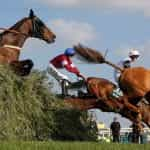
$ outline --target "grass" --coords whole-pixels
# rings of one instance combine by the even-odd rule
[[[0,142],[0,150],[132,150],[130,149],[137,150],[148,150],[150,149],[150,145],[148,144],[143,145],[129,144],[116,144],[100,143],[82,142]]]

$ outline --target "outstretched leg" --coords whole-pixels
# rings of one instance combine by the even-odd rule
[[[68,82],[67,80],[62,80],[61,83],[62,95],[63,97],[68,96],[68,90],[67,86]]]
[[[127,98],[124,96],[121,98],[122,103],[123,101],[124,107],[124,108],[128,108],[130,110],[138,114],[139,114],[140,111],[138,106],[135,106],[129,102]]]

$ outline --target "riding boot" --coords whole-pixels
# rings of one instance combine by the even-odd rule
[[[61,84],[62,94],[63,97],[69,96],[68,95],[67,82],[66,80],[62,80]]]
[[[62,79],[61,84],[62,95],[64,98],[65,94],[65,88],[64,79],[63,81]]]

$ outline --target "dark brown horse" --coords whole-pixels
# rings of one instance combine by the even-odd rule
[[[10,64],[11,67],[16,71],[22,75],[28,74],[30,71],[33,65],[32,61],[30,60],[19,61],[19,58],[21,50],[26,40],[31,37],[40,39],[45,41],[48,43],[52,43],[54,42],[56,37],[54,33],[36,16],[34,14],[33,10],[30,10],[30,12],[29,17],[24,18],[19,21],[14,25],[8,29],[4,30],[5,31],[0,34],[0,64]]]
[[[129,103],[126,97],[127,96],[123,96],[117,99],[117,98],[112,97],[112,93],[114,89],[116,86],[111,82],[105,79],[101,78],[96,78],[92,77],[94,78],[88,78],[87,82],[87,86],[90,93],[93,97],[70,98],[66,99],[65,100],[66,103],[72,106],[81,110],[95,109],[99,109],[105,112],[113,112],[118,113],[124,117],[125,117],[138,124],[141,129],[141,123],[142,121],[148,125],[150,128],[150,113],[149,115],[150,108],[149,106],[142,102],[140,105],[141,106],[134,106]]]

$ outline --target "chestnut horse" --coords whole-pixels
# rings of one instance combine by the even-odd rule
[[[123,92],[127,95],[130,102],[135,105],[143,98],[145,98],[150,104],[150,70],[146,69],[142,67],[132,67],[134,68],[129,68],[124,70],[121,74],[119,81],[119,85]]]
[[[121,89],[128,98],[129,102],[134,105],[137,105],[143,97],[144,98],[150,103],[150,70],[146,69],[142,67],[138,67],[128,68],[125,69],[118,66],[105,59],[105,58],[100,52],[90,48],[84,46],[80,44],[76,46],[74,46],[74,47],[77,53],[80,57],[78,58],[89,63],[96,63],[100,64],[104,63],[107,64],[120,71],[121,75],[119,81],[119,85]]]
[[[29,73],[33,65],[32,61],[30,60],[19,61],[19,58],[21,50],[26,40],[31,37],[40,39],[45,41],[48,43],[52,43],[54,42],[56,37],[54,33],[36,16],[34,14],[33,10],[30,10],[30,12],[29,17],[26,17],[17,22],[17,23],[8,29],[4,30],[5,31],[0,34],[0,64],[10,64],[10,65],[14,70],[22,75],[25,75]]]
[[[64,102],[72,106],[81,110],[96,109],[100,109],[105,112],[113,112],[118,113],[124,117],[128,118],[129,119],[133,122],[137,123],[139,126],[139,128],[142,128],[142,124],[141,126],[142,121],[148,125],[150,128],[150,117],[149,110],[150,112],[150,107],[143,102],[141,102],[140,106],[134,106],[129,103],[126,97],[127,96],[123,96],[117,99],[117,98],[112,97],[112,93],[113,91],[116,87],[116,85],[111,82],[107,80],[102,78],[97,78],[93,77],[87,79],[87,84],[88,90],[91,95],[93,95],[93,97],[88,97],[70,98],[66,98]]]

